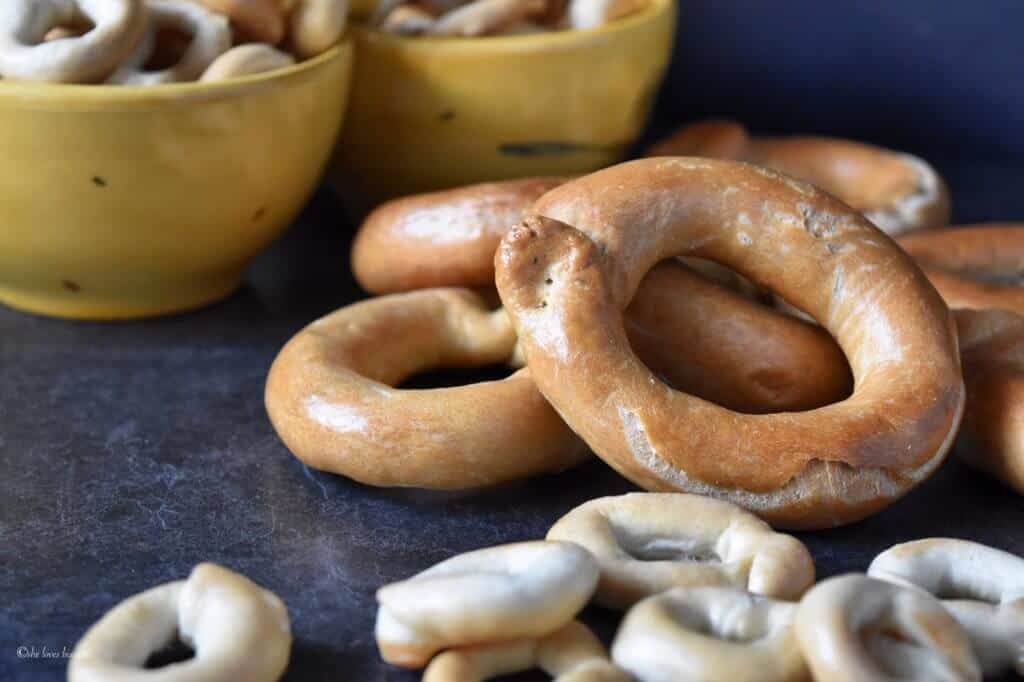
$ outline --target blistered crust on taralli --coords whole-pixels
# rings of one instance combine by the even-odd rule
[[[311,467],[341,474],[370,485],[457,489],[478,487],[535,474],[567,469],[588,457],[588,452],[537,391],[526,368],[502,380],[429,390],[405,390],[392,388],[404,379],[426,369],[442,367],[473,367],[509,361],[517,339],[503,310],[489,311],[477,295],[462,289],[435,289],[378,298],[349,306],[315,322],[297,334],[280,352],[269,373],[265,395],[266,408],[276,431],[294,455]]]
[[[910,231],[944,226],[949,223],[951,208],[949,193],[944,181],[929,164],[917,157],[854,141],[814,136],[752,137],[739,123],[723,120],[708,120],[689,125],[648,150],[646,156],[695,156],[744,161],[768,167],[809,182],[832,194],[862,213],[886,233],[894,235]]]
[[[934,230],[901,237],[898,241],[901,247],[915,259],[950,307],[979,309],[996,308],[1011,311],[1019,315],[1024,314],[1024,224],[1007,223],[962,226],[941,230]]]
[[[849,522],[879,510],[929,474],[941,462],[956,432],[964,402],[953,324],[945,305],[906,255],[862,217],[814,187],[756,166],[708,159],[665,159],[636,161],[609,168],[554,189],[536,202],[536,216],[509,232],[496,255],[498,290],[512,317],[541,392],[594,451],[624,475],[649,490],[682,490],[728,499],[749,508],[778,526],[813,528]],[[854,372],[855,390],[849,399],[808,412],[765,415],[738,414],[666,387],[631,353],[621,315],[645,273],[658,261],[676,255],[704,257],[736,270],[812,314],[840,343]]]

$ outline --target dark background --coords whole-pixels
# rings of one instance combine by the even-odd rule
[[[279,593],[289,606],[296,638],[288,680],[413,680],[419,677],[381,665],[373,646],[374,589],[456,553],[496,543],[542,537],[553,520],[586,499],[632,488],[597,461],[573,471],[491,490],[454,495],[372,489],[303,468],[277,440],[262,410],[262,386],[272,358],[288,337],[312,319],[360,296],[346,268],[350,231],[337,198],[320,192],[292,230],[255,264],[246,287],[226,302],[197,313],[131,324],[69,323],[0,310],[0,680],[63,680],[64,660],[18,659],[18,646],[70,650],[86,628],[121,599],[161,582],[182,577],[201,559],[221,562]],[[682,3],[676,52],[647,141],[687,120],[713,115],[730,115],[763,132],[813,132],[854,137],[912,151],[933,161],[951,184],[957,221],[1024,220],[1024,1],[951,2],[903,0],[827,1],[704,0]],[[951,461],[904,501],[852,527],[802,535],[815,554],[820,576],[865,568],[873,555],[893,543],[933,534],[971,538],[1024,554],[1024,501],[1001,486]],[[593,610],[586,617],[606,638],[615,627],[612,615]]]

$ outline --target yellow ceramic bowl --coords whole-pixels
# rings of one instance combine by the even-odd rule
[[[335,142],[345,112],[353,49],[347,42],[318,57],[287,69],[221,83],[191,83],[155,87],[79,86],[0,82],[0,301],[19,309],[63,317],[109,319],[149,316],[194,308],[229,295],[240,283],[248,262],[290,224],[317,185]]]
[[[618,161],[643,128],[671,53],[675,23],[674,0],[654,0],[646,10],[598,29],[488,38],[401,38],[358,26],[352,30],[357,52],[350,105],[331,176],[343,195],[365,206],[390,197],[480,181],[546,174],[585,173]]]

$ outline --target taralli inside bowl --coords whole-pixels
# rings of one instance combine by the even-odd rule
[[[331,176],[340,193],[361,210],[394,196],[484,181],[538,175],[567,175],[588,172],[620,160],[643,127],[671,53],[675,16],[674,0],[652,0],[646,9],[596,29],[498,37],[466,38],[397,37],[356,25],[351,32],[358,52],[348,113]]]
[[[248,262],[287,227],[308,199],[324,170],[344,115],[352,60],[352,45],[346,42],[318,57],[289,68],[230,81],[140,87],[59,85],[0,82],[0,146],[6,153],[0,172],[0,302],[23,310],[64,317],[99,319],[143,317],[192,309],[224,297],[238,287]]]

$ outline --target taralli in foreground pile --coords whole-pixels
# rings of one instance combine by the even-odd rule
[[[961,432],[964,437],[963,447],[958,446],[957,453],[968,464],[995,477],[1024,496],[1024,318],[1002,310],[957,310],[956,316],[967,395],[966,409]]]
[[[807,663],[816,679],[840,682],[911,680],[922,682],[981,682],[981,671],[967,638],[955,620],[937,600],[923,591],[900,586],[858,574],[849,574],[824,581],[808,592],[799,605],[796,616],[796,633]]]
[[[626,312],[626,330],[631,344],[644,363],[672,386],[728,408],[751,413],[806,410],[847,398],[853,385],[847,362],[830,336],[819,327],[773,311],[701,276],[706,274],[735,288],[740,277],[707,261],[688,259],[686,267],[666,261],[647,274]],[[370,214],[356,235],[351,261],[358,281],[368,291],[379,294],[438,286],[494,287],[494,254],[504,233],[523,218],[538,197],[566,181],[560,178],[535,178],[475,185],[403,198],[385,203]]]
[[[896,545],[875,558],[868,571],[869,575],[876,578],[915,586],[943,599],[943,605],[954,617],[966,633],[985,675],[999,675],[1011,670],[1024,676],[1024,560],[1009,553],[969,541],[943,538],[933,538]]]
[[[905,236],[898,240],[899,245],[917,261],[950,308],[1001,309],[1024,315],[1024,224],[986,224],[963,226],[941,230],[933,230]]]
[[[495,677],[524,671],[537,667],[553,677],[556,682],[634,682],[631,676],[611,663],[603,646],[593,633],[582,623],[573,621],[561,629],[539,639],[504,642],[450,650],[434,658],[423,674],[423,682],[479,682]]]
[[[374,24],[385,32],[408,36],[459,37],[475,37],[501,35],[517,35],[569,29],[592,29],[641,11],[649,5],[648,0],[424,0],[403,3],[390,0],[384,0],[378,3]]]
[[[443,649],[543,637],[569,624],[590,599],[598,580],[598,569],[590,555],[576,544],[562,542],[534,541],[500,546],[471,552],[451,558],[404,581],[382,587],[377,593],[379,608],[376,626],[377,643],[384,660],[395,665],[417,668],[426,664],[434,654]]]
[[[534,207],[537,214],[506,234],[496,256],[498,290],[518,332],[535,383],[572,429],[607,463],[647,490],[693,492],[734,501],[779,527],[818,528],[852,522],[880,510],[929,475],[943,459],[958,429],[965,397],[953,324],[947,307],[909,258],[862,216],[812,186],[752,165],[706,159],[660,158],[625,163],[567,183],[545,194]],[[855,385],[851,398],[813,411],[764,415],[739,414],[666,387],[631,351],[622,316],[645,274],[658,262],[677,255],[704,257],[730,267],[810,313],[836,338],[852,367]]]
[[[606,607],[623,609],[646,597],[675,587],[730,586],[756,594],[785,599],[797,599],[813,584],[815,571],[811,556],[801,542],[792,536],[776,533],[761,520],[733,504],[695,495],[664,493],[635,493],[621,496],[596,499],[579,506],[560,519],[548,532],[547,539],[577,542],[597,559],[601,575],[594,600]]]
[[[274,47],[282,42],[297,57],[304,60],[323,53],[339,41],[345,29],[349,0],[3,0],[0,4],[0,77],[7,79],[82,84],[102,83],[145,86],[201,80],[211,82],[282,69],[295,63],[295,57]],[[232,27],[241,44],[233,48]]]
[[[68,668],[68,682],[140,682],[158,679],[162,682],[224,682],[228,680],[244,680],[248,682],[272,682],[279,679],[287,666],[292,640],[287,609],[276,595],[256,585],[243,576],[216,565],[205,563],[196,566],[187,580],[164,584],[129,598],[109,612],[87,632],[74,649]],[[176,635],[196,652],[194,658],[155,670],[143,669],[147,659],[173,642]]]
[[[710,120],[689,125],[647,150],[646,156],[698,156],[752,162],[807,181],[827,191],[862,213],[883,231],[895,235],[910,231],[944,226],[949,223],[951,212],[949,193],[944,181],[930,165],[916,157],[857,142],[839,139],[804,136],[782,137],[751,137],[743,126],[733,121]]]
[[[307,465],[373,485],[455,489],[477,487],[571,467],[588,457],[586,449],[541,396],[525,368],[502,380],[429,390],[403,390],[392,387],[420,371],[441,367],[476,367],[511,361],[517,339],[503,310],[489,311],[479,297],[465,289],[431,289],[368,300],[342,309],[307,326],[285,346],[274,361],[267,380],[265,402],[272,424],[290,450]]]
[[[689,589],[678,588],[647,598],[631,609],[623,621],[612,647],[613,661],[643,682],[682,680],[698,682],[802,682],[808,679],[807,670],[792,629],[796,604],[777,601],[730,588],[702,587]]]

